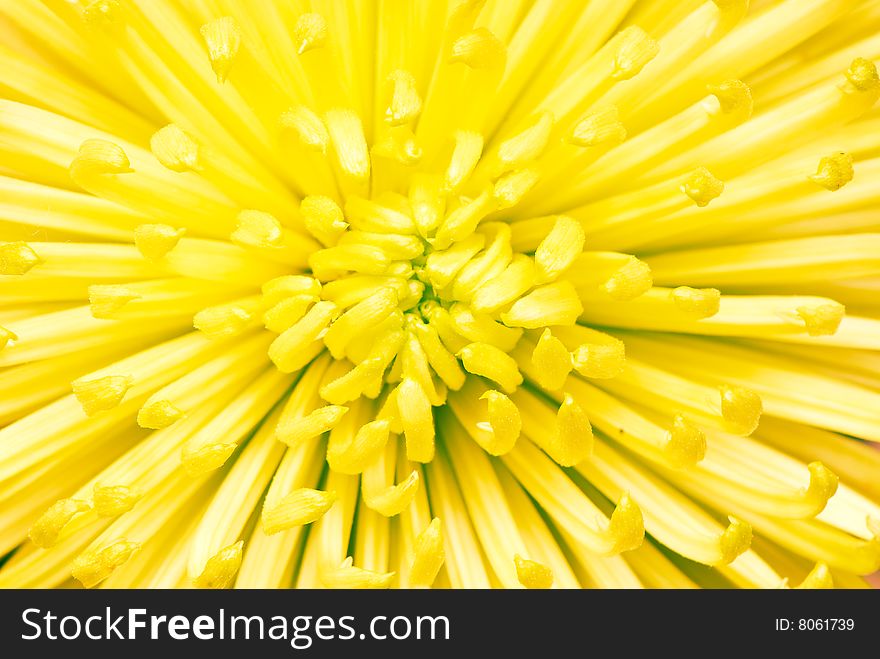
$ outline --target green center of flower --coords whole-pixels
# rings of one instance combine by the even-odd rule
[[[308,196],[301,205],[304,224],[320,246],[307,257],[311,274],[286,276],[269,282],[263,287],[266,326],[280,334],[269,348],[269,357],[284,373],[299,370],[325,349],[347,368],[321,386],[321,397],[332,406],[343,406],[362,397],[382,399],[379,419],[389,419],[390,429],[406,433],[409,459],[425,462],[432,460],[434,431],[432,408],[446,404],[449,391],[460,392],[471,374],[501,391],[479,385],[478,397],[490,398],[490,415],[500,429],[516,407],[508,399],[524,381],[519,362],[525,360],[542,371],[540,379],[562,383],[573,366],[569,349],[546,327],[573,327],[584,308],[574,281],[564,277],[582,252],[585,235],[579,222],[563,216],[548,219],[549,230],[530,253],[517,250],[511,226],[494,218],[506,205],[502,174],[475,196],[449,195],[462,167],[460,154],[450,165],[446,177],[421,175],[410,182],[408,197],[390,190],[371,199],[353,195],[341,209],[330,197]],[[242,212],[233,239],[244,244],[264,244],[284,234],[263,213]],[[489,423],[494,452],[501,451],[518,436],[518,429],[503,441],[496,437]],[[351,141],[337,146],[344,154]]]

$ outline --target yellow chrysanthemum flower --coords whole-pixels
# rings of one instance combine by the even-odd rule
[[[478,0],[20,0],[0,3],[0,393],[0,585],[114,587],[859,587],[880,566],[880,455],[868,443],[880,441],[880,118],[879,111],[880,3],[872,0]]]

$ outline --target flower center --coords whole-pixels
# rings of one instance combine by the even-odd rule
[[[331,405],[342,406],[360,398],[383,398],[381,418],[396,419],[408,437],[411,459],[428,462],[433,456],[433,408],[446,404],[448,392],[461,390],[469,375],[480,376],[502,391],[483,387],[482,396],[489,392],[490,407],[499,410],[523,381],[516,355],[524,350],[554,364],[554,379],[564,379],[572,365],[568,349],[549,332],[534,334],[547,326],[573,327],[584,308],[572,281],[559,278],[582,253],[584,234],[579,222],[566,217],[551,218],[548,232],[531,254],[515,250],[510,225],[492,219],[502,202],[495,183],[475,197],[459,196],[448,210],[443,195],[430,196],[425,186],[439,184],[424,178],[411,184],[409,197],[389,191],[373,199],[350,197],[342,210],[330,197],[310,196],[302,204],[303,221],[310,232],[323,247],[309,256],[310,275],[287,275],[264,285],[267,327],[280,333],[269,349],[269,356],[280,370],[290,372],[300,369],[325,348],[347,368],[321,386],[321,397]],[[239,218],[239,234],[270,236],[248,211]]]

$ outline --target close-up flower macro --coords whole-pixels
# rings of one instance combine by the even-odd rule
[[[0,0],[0,588],[867,588],[880,562],[880,0]]]

